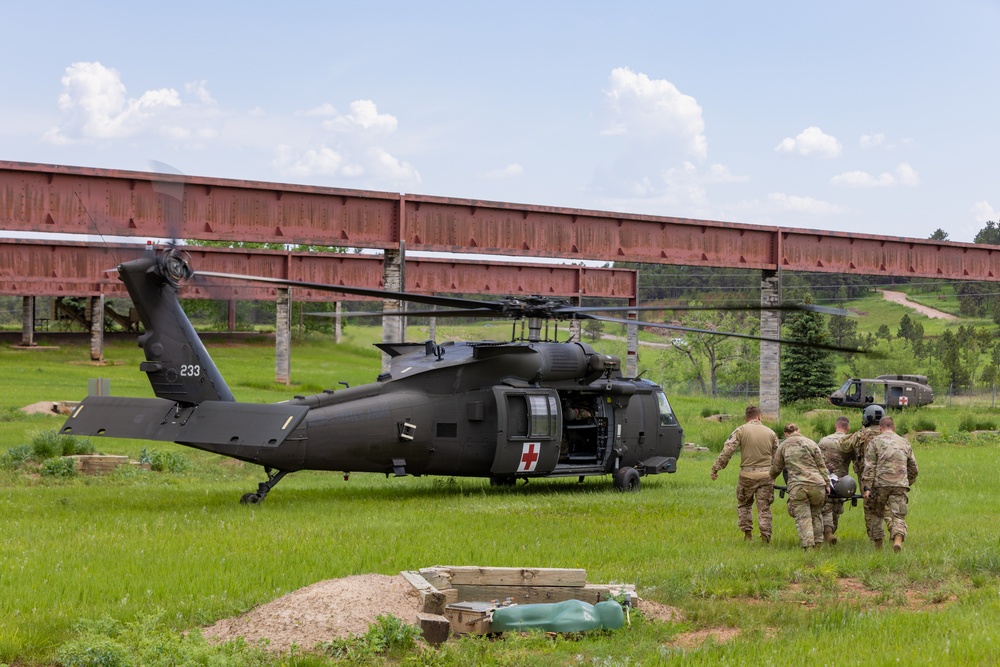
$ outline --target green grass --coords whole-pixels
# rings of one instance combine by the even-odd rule
[[[686,619],[675,623],[638,622],[622,632],[550,639],[539,636],[449,642],[444,648],[388,660],[387,664],[493,665],[792,664],[807,658],[824,664],[849,647],[849,664],[900,662],[990,663],[1000,640],[1000,553],[995,530],[1000,514],[995,472],[1000,440],[962,432],[963,411],[923,409],[902,414],[899,423],[933,420],[943,438],[914,445],[922,474],[911,494],[910,537],[902,554],[873,552],[864,537],[861,507],[846,510],[837,547],[803,556],[782,500],[776,500],[773,545],[744,544],[736,528],[734,501],[735,462],[713,483],[708,474],[717,449],[739,421],[743,402],[672,396],[672,402],[690,439],[715,451],[683,455],[676,474],[644,478],[640,494],[616,494],[608,479],[541,480],[511,489],[490,487],[484,479],[351,477],[346,483],[336,474],[302,472],[288,476],[260,506],[240,506],[237,499],[263,478],[260,469],[172,444],[155,443],[156,449],[182,454],[190,465],[178,473],[127,470],[102,478],[58,479],[0,470],[0,662],[49,664],[83,638],[114,656],[172,655],[183,646],[190,663],[209,664],[211,648],[182,632],[240,612],[317,581],[366,572],[391,573],[438,564],[585,568],[592,582],[635,582],[642,597],[681,608]],[[31,443],[32,433],[61,425],[61,419],[45,416],[21,417],[12,408],[37,401],[80,398],[91,375],[110,376],[114,394],[149,395],[136,346],[112,343],[107,358],[121,364],[95,367],[83,362],[86,347],[26,352],[0,348],[0,378],[10,390],[0,399],[0,450]],[[317,338],[295,342],[292,357],[293,388],[273,384],[273,348],[267,344],[210,346],[213,355],[240,400],[280,400],[314,387],[369,381],[378,368],[378,355],[366,349],[362,330],[339,348]],[[683,632],[723,627],[741,629],[732,642],[684,649],[671,643]],[[831,417],[796,406],[782,409],[782,421],[796,421],[807,435],[819,436]],[[106,640],[79,626],[80,620],[106,618],[131,627]],[[249,648],[231,649],[226,662],[216,653],[212,664],[279,664]],[[147,441],[95,439],[99,449],[138,458]],[[837,595],[847,578],[868,588],[866,597]],[[704,409],[738,415],[724,424],[704,420]],[[329,664],[326,659],[299,655],[280,664]],[[977,422],[997,418],[976,410]]]

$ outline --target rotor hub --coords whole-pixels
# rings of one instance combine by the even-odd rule
[[[158,255],[157,260],[157,264],[159,272],[166,281],[175,288],[178,288],[183,282],[187,280],[193,275],[188,254],[171,247]]]

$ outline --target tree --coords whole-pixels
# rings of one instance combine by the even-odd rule
[[[857,332],[858,324],[856,320],[848,316],[838,315],[832,315],[828,326],[830,335],[833,341],[839,346],[845,347],[857,345]]]
[[[746,359],[759,359],[759,352],[754,344],[742,339],[706,333],[685,332],[683,338],[675,338],[671,340],[673,351],[687,361],[687,376],[698,383],[703,394],[716,396],[720,375],[743,378],[746,374]],[[720,317],[713,313],[692,311],[681,319],[683,326],[697,329],[747,333],[755,333],[759,328],[759,321],[748,313],[730,312]]]
[[[830,338],[825,324],[820,314],[809,311],[800,311],[790,315],[788,319],[786,338],[813,344],[809,346],[786,346],[782,351],[783,360],[781,374],[781,397],[784,402],[827,396],[834,387],[834,365],[830,352],[817,346],[830,344]]]
[[[583,324],[583,330],[590,338],[592,342],[601,337],[604,328],[604,324],[601,320],[593,319],[586,319]]]
[[[930,241],[931,240],[943,241],[948,239],[949,234],[942,229],[938,227],[929,237]]]

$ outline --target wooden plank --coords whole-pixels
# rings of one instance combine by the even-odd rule
[[[404,571],[400,573],[418,592],[420,599],[422,612],[430,614],[442,614],[446,605],[449,603],[448,596],[426,581],[426,579],[418,572],[408,571]]]
[[[502,603],[508,598],[514,603],[522,604],[531,603],[559,602],[571,599],[577,599],[593,604],[608,599],[613,589],[617,593],[622,586],[590,584],[581,587],[558,586],[492,586],[472,585],[456,586],[461,601],[482,601],[487,602],[496,600]]]
[[[439,614],[423,613],[417,613],[417,619],[418,625],[422,632],[423,638],[432,645],[436,646],[442,644],[449,638],[451,631],[451,625],[449,619],[443,615]]]
[[[479,567],[475,566],[436,566],[430,570],[444,571],[452,587],[458,587],[468,585],[505,586],[583,587],[586,583],[586,573],[585,569],[551,568]],[[420,573],[427,577],[422,569]]]
[[[421,568],[419,574],[430,584],[440,590],[451,588],[450,572],[447,568],[440,566],[435,566],[428,568]]]

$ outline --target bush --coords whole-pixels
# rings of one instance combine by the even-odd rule
[[[989,420],[979,420],[975,416],[966,414],[962,417],[958,427],[960,431],[989,431],[996,430],[996,426],[995,423]]]
[[[129,658],[129,650],[119,642],[106,637],[86,635],[62,645],[57,654],[58,663],[64,667],[126,667],[131,664]]]
[[[916,419],[913,425],[913,431],[937,431],[936,423],[931,419],[923,416]]]
[[[41,476],[60,478],[71,478],[77,476],[76,463],[72,458],[63,457],[46,459],[42,464],[40,472]]]
[[[140,462],[145,463],[149,463],[151,470],[161,472],[169,472],[173,473],[184,472],[190,468],[190,464],[186,458],[182,453],[177,452],[154,450],[149,450],[143,448],[140,455]]]
[[[89,439],[71,435],[61,435],[56,429],[33,433],[31,448],[31,459],[39,464],[56,457],[89,454],[94,454],[96,449]]]
[[[54,430],[36,432],[33,434],[31,446],[32,450],[32,458],[35,462],[40,463],[63,454],[64,443],[61,436]]]
[[[31,459],[32,453],[32,447],[29,445],[22,445],[8,449],[4,456],[0,456],[0,469],[16,469],[20,468]]]
[[[407,624],[393,615],[378,615],[375,624],[370,625],[365,635],[358,637],[339,638],[321,644],[317,647],[330,657],[364,662],[376,655],[398,658],[415,648],[417,638],[421,636],[421,631],[418,627]]]

